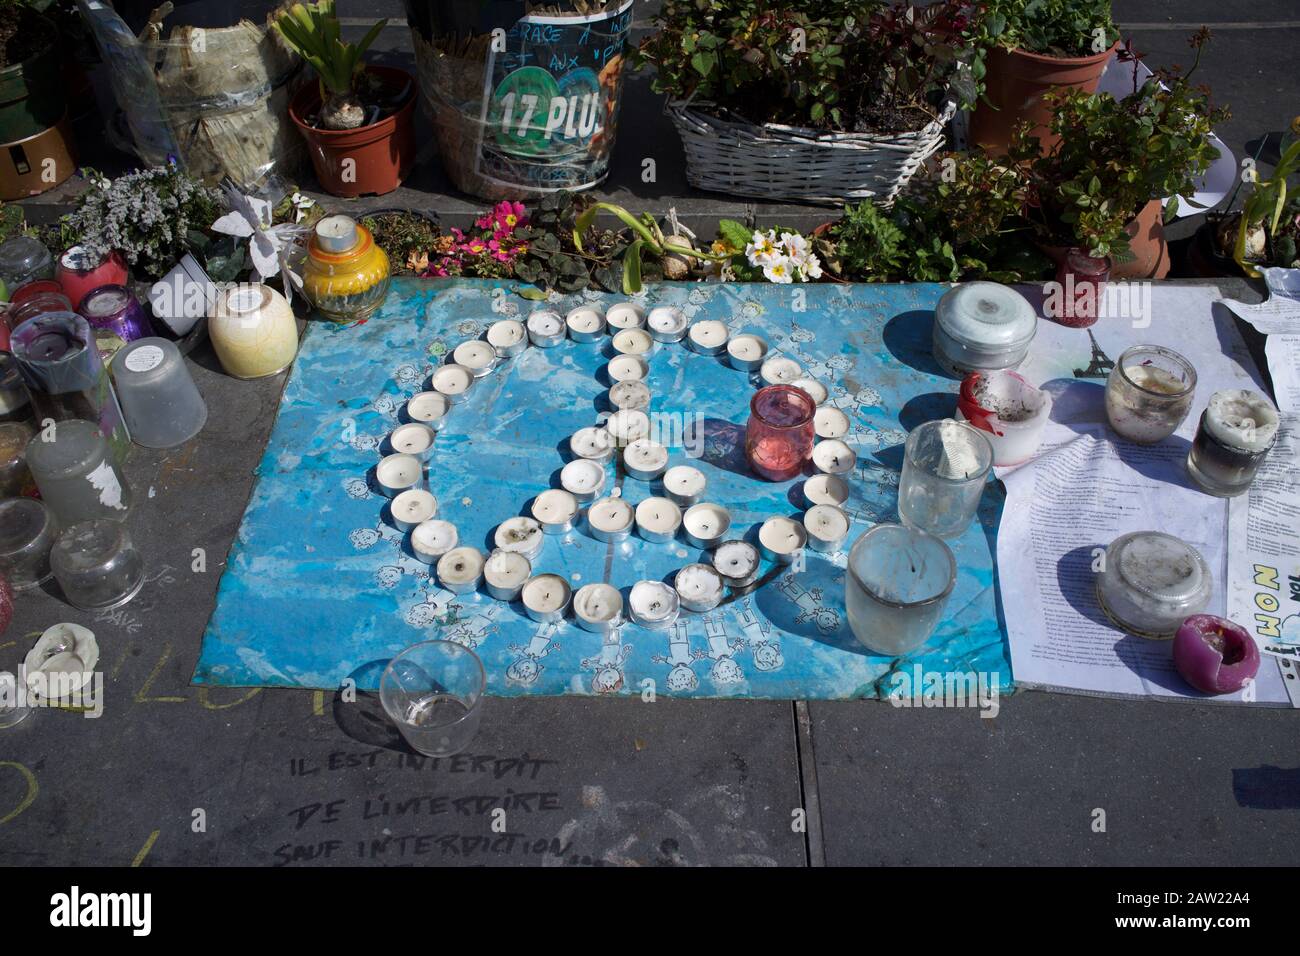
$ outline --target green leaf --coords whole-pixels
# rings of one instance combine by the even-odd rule
[[[630,244],[622,259],[623,265],[623,280],[622,285],[624,294],[630,295],[640,292],[642,287],[641,278],[641,254],[643,243],[639,237]]]
[[[531,301],[545,301],[547,298],[547,294],[544,290],[540,289],[535,286],[526,286],[522,287],[516,287],[514,291],[519,295],[524,298]]]
[[[702,50],[695,53],[691,58],[691,65],[700,75],[706,77],[711,73],[717,62],[717,57],[714,53]]]

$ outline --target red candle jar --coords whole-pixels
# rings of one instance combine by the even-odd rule
[[[86,294],[95,289],[107,285],[126,285],[129,277],[127,265],[121,253],[115,250],[103,261],[96,260],[84,246],[73,246],[60,256],[56,269],[55,276],[69,300],[78,308]]]
[[[751,399],[751,412],[746,431],[746,456],[751,469],[756,474],[770,481],[786,481],[798,475],[811,455],[814,442],[814,416],[816,404],[805,391],[789,385],[772,385],[759,390]]]
[[[62,295],[63,291],[61,286],[53,280],[45,279],[27,283],[13,291],[10,296],[10,307],[15,307],[36,296],[52,293]]]
[[[1067,252],[1058,269],[1056,279],[1059,289],[1056,309],[1048,309],[1048,317],[1065,326],[1075,328],[1086,328],[1096,323],[1100,315],[1100,304],[1105,284],[1109,278],[1111,263],[1110,258],[1097,258],[1089,256],[1082,249],[1072,248]]]

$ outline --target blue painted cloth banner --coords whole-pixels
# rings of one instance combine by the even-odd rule
[[[902,660],[872,655],[854,640],[844,610],[845,553],[829,556],[809,551],[802,572],[764,566],[766,584],[708,614],[683,614],[675,628],[659,632],[628,624],[606,637],[572,624],[538,625],[516,604],[499,603],[483,593],[454,596],[413,555],[370,484],[386,435],[398,424],[405,399],[425,387],[431,371],[459,344],[502,317],[525,318],[534,306],[505,287],[484,280],[424,281],[396,279],[385,305],[366,323],[347,326],[312,323],[286,389],[255,488],[222,581],[194,679],[197,683],[335,688],[350,676],[363,688],[375,688],[384,663],[406,645],[433,637],[474,647],[485,663],[491,695],[641,693],[649,679],[658,694],[686,697],[839,699],[889,694],[893,672],[983,673],[1010,687],[1009,652],[996,595],[993,553],[1003,497],[996,482],[986,489],[978,523],[952,544],[961,570],[944,619],[929,643]],[[932,310],[945,288],[935,285],[849,285],[685,284],[653,286],[638,298],[644,305],[677,304],[691,319],[722,318],[734,332],[754,331],[825,384],[852,424],[847,440],[860,456],[850,482],[851,541],[874,522],[893,519],[905,431],[924,421],[954,413],[956,385],[930,358]],[[427,477],[441,516],[458,526],[461,542],[488,551],[498,522],[523,513],[536,493],[557,485],[569,436],[607,410],[609,337],[600,343],[529,349],[477,383],[439,433]],[[731,510],[733,538],[749,535],[769,516],[802,513],[801,479],[775,484],[753,478],[744,466],[743,431],[757,377],[677,345],[660,345],[649,360],[653,410],[703,422],[702,457],[672,447],[670,464],[689,463],[707,474],[706,498]],[[583,522],[570,535],[548,536],[533,571],[562,574],[575,586],[605,580],[625,590],[640,579],[667,580],[677,568],[706,557],[685,543],[599,542]],[[607,479],[632,503],[660,492],[657,484],[616,476],[611,463]],[[561,313],[585,300],[608,307],[617,297],[586,292],[550,303]]]

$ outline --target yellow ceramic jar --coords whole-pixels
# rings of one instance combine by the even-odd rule
[[[298,328],[291,306],[279,292],[264,285],[250,283],[234,286],[220,292],[213,314],[208,319],[209,338],[224,370],[234,378],[255,379],[275,374],[285,369],[293,362],[298,347]]]
[[[376,310],[386,297],[390,278],[390,266],[387,255],[374,241],[369,231],[348,216],[336,215],[322,218],[316,225],[309,243],[307,259],[304,268],[304,294],[321,314],[335,322],[348,322],[366,318]]]

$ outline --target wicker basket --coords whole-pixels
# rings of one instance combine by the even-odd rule
[[[699,189],[769,200],[838,205],[866,199],[888,206],[924,161],[944,144],[944,128],[956,112],[956,102],[947,102],[940,116],[918,132],[891,134],[829,133],[806,128],[769,124],[758,126],[725,113],[707,112],[702,105],[670,100],[667,110],[679,133],[685,150],[688,182]]]

